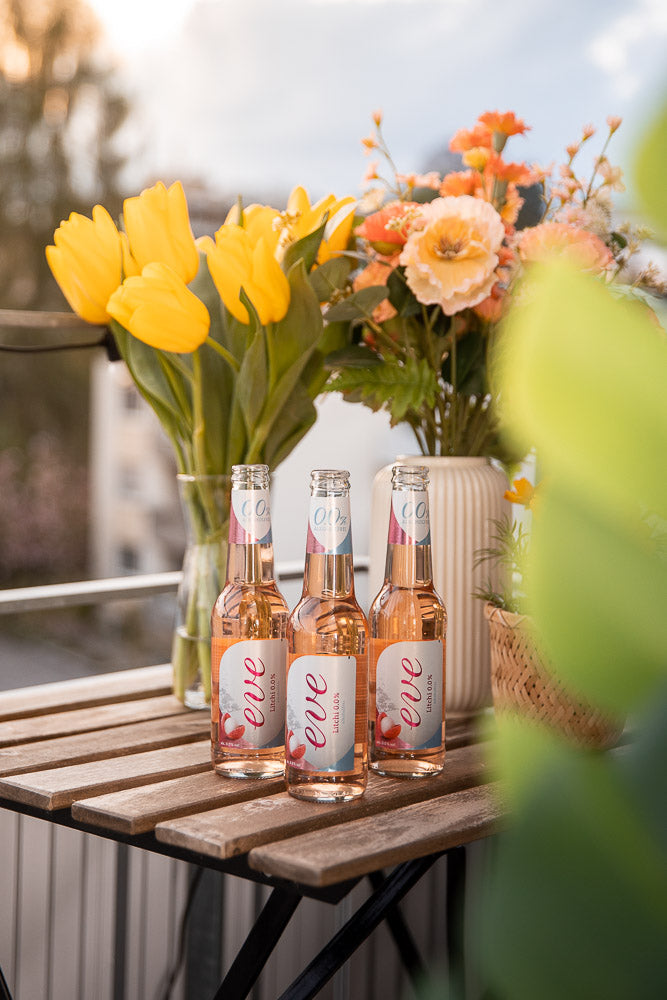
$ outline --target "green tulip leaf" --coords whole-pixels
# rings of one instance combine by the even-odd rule
[[[373,311],[388,295],[388,290],[386,286],[371,286],[352,293],[351,295],[330,307],[325,314],[326,322],[352,321],[356,320],[371,319]]]
[[[323,323],[319,303],[307,278],[303,261],[299,260],[292,268],[288,275],[291,292],[290,306],[286,315],[279,323],[269,325],[266,332],[269,363],[270,384],[273,389],[288,371],[302,371],[311,355],[316,348],[323,332]],[[275,406],[269,397],[267,401],[267,412]]]
[[[422,306],[408,286],[405,277],[403,268],[396,268],[392,270],[388,268],[389,274],[387,285],[389,296],[389,301],[400,317],[406,317],[421,314]]]
[[[317,412],[310,396],[305,388],[298,382],[273,422],[264,446],[264,461],[274,469],[289,455],[297,444],[315,422],[317,416]]]
[[[339,255],[331,258],[327,261],[313,269],[309,276],[310,283],[319,302],[326,302],[330,300],[332,295],[346,287],[351,272],[355,264],[347,255]]]
[[[295,264],[302,260],[307,273],[311,270],[315,263],[325,230],[327,218],[327,214],[325,214],[323,223],[314,231],[287,247],[283,261],[283,269],[287,274]]]
[[[269,379],[264,328],[258,325],[246,350],[236,384],[236,395],[245,423],[248,439],[252,441],[258,421],[260,417],[268,391]]]

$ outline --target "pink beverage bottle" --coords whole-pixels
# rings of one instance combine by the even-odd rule
[[[269,470],[267,465],[237,465],[232,467],[232,486],[226,583],[213,608],[211,621],[212,653],[211,741],[213,767],[218,774],[244,778],[262,778],[284,773],[284,731],[288,608],[276,585],[274,577],[269,488]]]
[[[445,640],[447,619],[444,604],[433,587],[428,498],[428,470],[425,466],[397,466],[392,469],[392,492],[384,584],[370,608],[370,767],[378,773],[390,776],[418,777],[440,773],[444,763]]]
[[[289,618],[286,732],[286,780],[289,793],[298,798],[320,802],[348,801],[363,794],[367,782],[368,624],[354,594],[348,471],[316,470],[311,473],[311,493],[303,589],[302,597]]]

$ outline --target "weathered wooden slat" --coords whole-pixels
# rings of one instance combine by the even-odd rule
[[[106,829],[132,835],[152,830],[159,822],[279,792],[285,789],[283,777],[263,780],[244,780],[221,777],[210,770],[204,773],[162,781],[141,787],[118,791],[73,802],[72,816],[79,821],[101,826]]]
[[[182,715],[64,737],[0,749],[0,777],[40,770],[56,768],[107,758],[116,758],[138,752],[201,740],[210,734],[210,720],[207,712],[189,712]]]
[[[169,694],[172,689],[172,668],[170,664],[158,665],[57,682],[0,692],[0,722],[93,706]]]
[[[9,746],[80,733],[159,718],[164,718],[187,713],[188,709],[173,695],[164,695],[154,698],[143,698],[136,700],[98,706],[9,721],[0,723],[0,747]]]
[[[202,741],[134,754],[53,769],[31,772],[0,780],[0,796],[47,810],[69,807],[75,800],[86,796],[105,793],[157,781],[162,778],[194,774],[210,769],[210,741]]]
[[[314,832],[301,835],[277,843],[273,842],[251,850],[248,860],[251,867],[268,875],[281,877],[312,886],[322,887],[423,856],[476,840],[495,832],[500,825],[502,810],[494,786],[487,785],[464,789],[442,797],[428,800],[334,827],[325,836]]]
[[[361,816],[366,816],[461,789],[485,780],[485,766],[478,747],[465,747],[448,753],[446,767],[440,775],[417,780],[385,778],[371,774],[365,794],[355,801],[337,804],[315,804],[296,799],[285,792],[273,796],[256,798],[246,802],[161,823],[156,826],[156,837],[162,841],[219,858],[226,858],[247,852],[257,845],[350,821]],[[322,839],[327,842],[329,832]]]

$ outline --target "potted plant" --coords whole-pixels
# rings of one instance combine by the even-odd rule
[[[490,645],[491,684],[494,708],[497,713],[512,712],[547,725],[580,744],[596,748],[608,747],[617,741],[623,727],[622,722],[611,718],[565,687],[550,670],[533,623],[527,612],[524,582],[524,574],[530,536],[530,521],[539,502],[539,493],[524,476],[513,481],[513,489],[505,491],[504,498],[523,508],[523,519],[506,516],[494,523],[494,532],[490,546],[477,554],[477,565],[493,565],[501,570],[499,583],[488,583],[475,593],[484,603],[484,613],[488,624]]]

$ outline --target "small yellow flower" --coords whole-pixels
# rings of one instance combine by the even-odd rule
[[[239,299],[242,287],[258,314],[261,323],[279,322],[286,314],[290,301],[290,286],[264,235],[259,235],[255,243],[247,229],[232,223],[226,223],[215,233],[215,247],[209,250],[207,257],[210,273],[224,304],[231,314],[242,323],[249,323],[248,311]]]
[[[135,337],[153,347],[166,351],[180,353],[191,353],[207,340],[210,326],[209,312],[199,298],[188,289],[182,278],[167,265],[157,262],[146,265],[140,275],[129,277],[111,296],[107,305],[108,313]]]
[[[140,195],[125,199],[123,209],[124,222],[132,253],[141,269],[148,263],[158,262],[166,264],[188,284],[195,276],[199,265],[199,256],[190,224],[187,204],[181,182],[176,182],[167,189],[161,181],[152,187],[144,190]]]
[[[464,151],[462,158],[465,165],[481,172],[486,166],[491,152],[487,148],[481,147],[475,147],[465,152]]]
[[[519,504],[533,510],[535,509],[536,499],[537,495],[536,490],[532,485],[524,476],[513,481],[514,490],[506,490],[503,497],[513,503]]]
[[[54,234],[54,245],[46,246],[47,261],[52,272],[70,306],[80,317],[89,322],[99,324],[107,323],[109,318],[106,305],[110,295],[119,287],[125,274],[136,273],[136,265],[130,256],[127,241],[118,231],[110,215],[104,207],[97,205],[93,210],[91,219],[77,213],[71,213],[68,221],[63,221]]]

